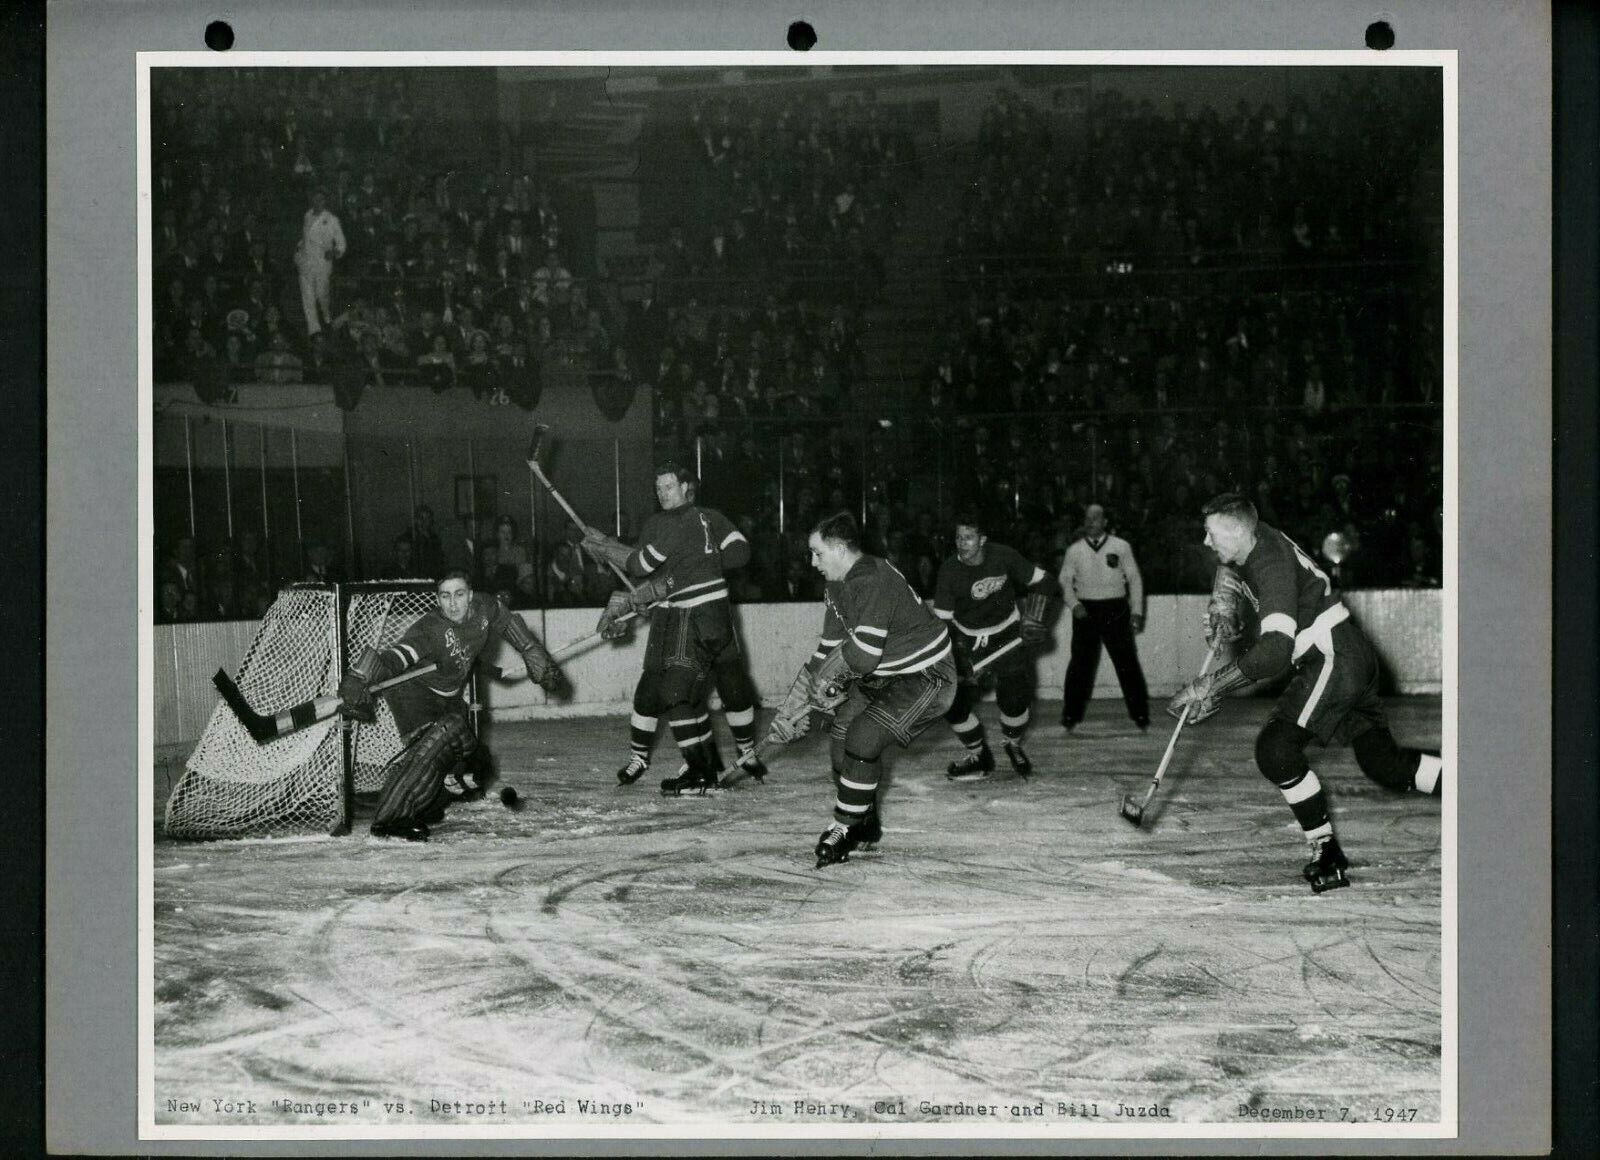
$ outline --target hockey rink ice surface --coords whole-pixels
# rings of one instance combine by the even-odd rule
[[[199,843],[156,840],[154,851],[154,1099],[156,1124],[364,1127],[523,1127],[531,1135],[681,1124],[768,1131],[785,1126],[928,1122],[1052,1127],[1252,1122],[1240,1109],[1322,1109],[1326,1119],[1438,1121],[1441,1089],[1441,820],[1439,799],[1391,796],[1361,777],[1348,750],[1311,751],[1351,863],[1351,887],[1314,896],[1299,874],[1307,849],[1281,796],[1254,771],[1251,744],[1270,702],[1236,702],[1185,734],[1141,831],[1118,816],[1123,793],[1143,795],[1171,731],[1164,713],[1141,735],[1114,700],[1099,700],[1071,738],[1055,724],[1059,703],[1041,702],[1028,744],[1037,772],[1024,783],[1005,765],[993,703],[981,707],[1000,768],[985,782],[954,784],[942,772],[963,750],[942,724],[888,759],[881,847],[818,871],[811,852],[832,804],[823,729],[769,757],[770,776],[703,797],[662,798],[656,784],[679,765],[665,728],[645,780],[619,789],[613,772],[627,757],[626,717],[497,724],[486,733],[503,778],[523,796],[521,813],[490,799],[453,808],[426,845],[352,836]],[[1419,696],[1389,702],[1400,743],[1438,746],[1440,699]],[[169,781],[157,771],[158,816]]]

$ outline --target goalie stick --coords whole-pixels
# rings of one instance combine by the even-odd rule
[[[1178,737],[1187,722],[1193,702],[1185,706],[1167,746],[1162,759],[1142,802],[1135,802],[1131,793],[1124,796],[1119,812],[1121,817],[1136,827],[1141,827],[1144,814],[1161,782],[1173,756]],[[1208,671],[1218,647],[1214,643],[1208,650],[1200,671],[1202,676]]]
[[[300,703],[270,715],[258,713],[252,709],[236,684],[222,668],[211,678],[223,700],[256,742],[262,744],[308,727],[328,718],[338,711],[343,702],[337,694],[330,694]],[[373,685],[368,690],[375,694],[433,672],[438,668],[437,663],[429,663]],[[497,680],[502,674],[496,666],[485,666],[484,673]]]
[[[337,712],[343,701],[337,694],[330,694],[300,703],[272,714],[258,713],[252,708],[235,682],[222,668],[211,678],[223,700],[257,744],[263,744],[316,724]],[[375,694],[438,670],[436,663],[429,663],[373,685],[369,691]],[[559,661],[601,640],[601,633],[595,632],[572,642],[551,654],[552,661]],[[496,665],[482,665],[479,671],[493,681],[507,679],[504,671]],[[618,618],[619,622],[634,619],[636,612]]]

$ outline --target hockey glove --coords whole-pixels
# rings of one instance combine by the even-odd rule
[[[1018,604],[1018,610],[1021,620],[1020,632],[1023,642],[1030,644],[1036,644],[1046,640],[1048,633],[1044,620],[1049,598],[1044,593],[1030,592],[1022,597]]]
[[[342,703],[340,712],[347,719],[369,724],[376,722],[376,705],[366,681],[352,671],[346,674],[341,681],[338,690]]]
[[[499,612],[499,631],[507,643],[520,653],[529,679],[550,694],[562,694],[570,688],[564,676],[546,649],[517,613],[507,610],[502,606]]]
[[[619,568],[624,569],[633,550],[615,538],[594,527],[586,527],[582,547],[593,559],[602,564],[614,565]]]
[[[632,614],[632,605],[629,594],[625,591],[619,590],[611,593],[595,629],[604,640],[615,640],[627,634],[628,622],[620,618]]]
[[[1167,712],[1175,718],[1182,718],[1186,707],[1189,711],[1187,719],[1188,724],[1196,724],[1215,714],[1219,710],[1222,698],[1227,693],[1250,682],[1235,663],[1230,663],[1219,669],[1203,674],[1178,691],[1169,703]]]
[[[570,685],[563,672],[541,644],[522,652],[522,657],[530,680],[541,687],[547,694],[558,696],[570,691]]]
[[[669,576],[656,576],[642,581],[627,596],[634,611],[641,614],[667,597],[671,591],[672,583]]]
[[[366,647],[352,660],[350,669],[341,680],[338,691],[342,702],[341,712],[347,719],[373,724],[376,720],[376,706],[368,685],[379,677],[380,659],[370,647]]]
[[[767,741],[774,744],[787,744],[809,733],[813,691],[813,678],[808,668],[802,667],[784,700],[769,725]]]
[[[1205,638],[1208,644],[1229,645],[1244,633],[1243,608],[1248,597],[1246,586],[1235,570],[1222,564],[1216,569],[1212,591],[1205,613]]]
[[[857,676],[845,661],[842,645],[830,652],[812,676],[811,705],[816,711],[831,714],[849,697],[849,685]]]

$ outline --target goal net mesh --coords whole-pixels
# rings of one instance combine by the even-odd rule
[[[211,839],[336,832],[349,824],[344,791],[346,752],[338,715],[259,745],[220,699],[168,802],[163,829],[168,837]],[[332,585],[295,585],[283,590],[265,616],[235,676],[240,691],[254,711],[270,716],[301,702],[336,693],[344,667],[363,648],[380,648],[394,641],[436,602],[431,584],[398,585],[342,590]],[[377,792],[382,786],[385,763],[400,749],[400,738],[387,702],[379,695],[375,723],[350,723],[349,770],[354,793]],[[338,618],[343,615],[346,657],[340,657]]]

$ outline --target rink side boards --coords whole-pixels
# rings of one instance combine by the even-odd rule
[[[156,625],[154,656],[155,741],[158,752],[170,752],[195,742],[218,699],[209,677],[220,667],[233,670],[256,632],[256,621]],[[1345,595],[1354,615],[1376,643],[1396,694],[1429,694],[1441,692],[1442,654],[1440,590],[1366,590]],[[570,700],[551,704],[542,691],[523,680],[501,684],[485,683],[484,704],[492,719],[517,720],[551,716],[607,715],[627,712],[643,654],[645,635],[642,631],[614,644],[602,645],[568,661],[564,666],[575,688]],[[814,644],[821,622],[821,604],[761,604],[740,607],[738,614],[755,684],[768,705],[779,701]],[[1141,662],[1153,696],[1167,696],[1196,672],[1206,649],[1199,629],[1206,598],[1203,594],[1149,597],[1147,627],[1138,640]],[[599,609],[556,609],[523,611],[522,616],[553,650],[593,632]],[[1070,647],[1071,617],[1058,615],[1052,624],[1053,640],[1037,657],[1040,699],[1058,699]],[[1097,696],[1119,695],[1110,659],[1102,659],[1095,687]],[[519,660],[501,645],[483,658],[520,674]]]

